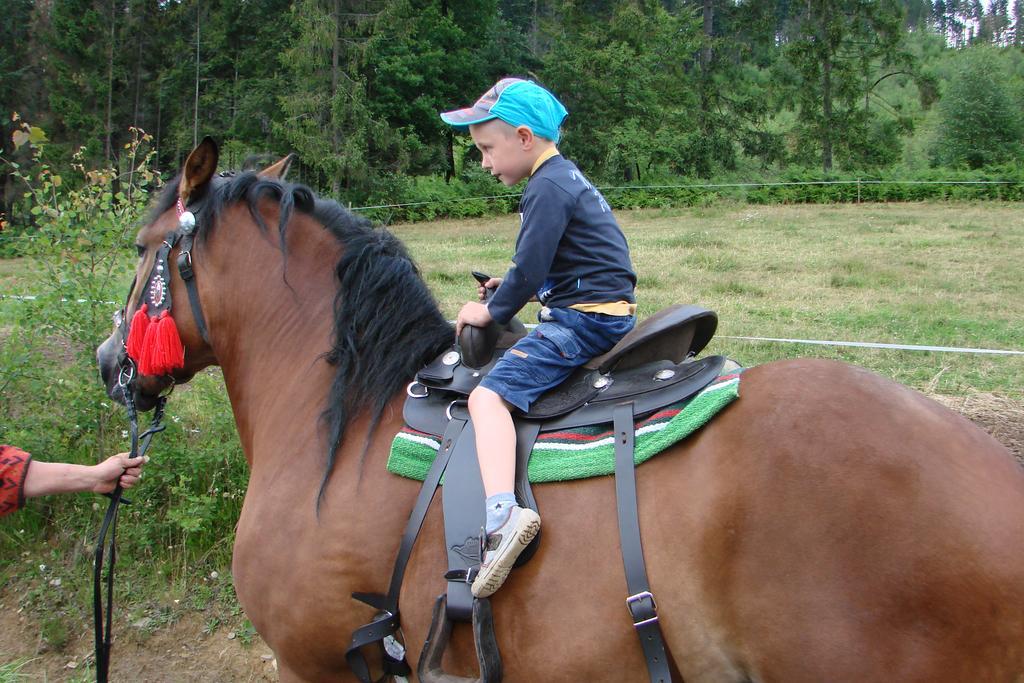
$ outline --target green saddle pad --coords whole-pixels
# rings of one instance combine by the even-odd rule
[[[534,483],[570,480],[614,474],[614,447],[611,423],[560,431],[554,431],[540,434],[534,446],[528,468],[529,480]],[[683,439],[701,427],[739,395],[740,371],[730,371],[689,399],[669,406],[636,423],[634,461],[638,465]],[[441,444],[434,436],[405,427],[393,439],[387,467],[391,473],[423,481]]]

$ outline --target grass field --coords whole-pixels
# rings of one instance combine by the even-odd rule
[[[673,303],[694,303],[718,311],[720,335],[854,341],[979,348],[1024,350],[1024,206],[1017,203],[974,203],[869,204],[762,206],[726,203],[690,209],[619,211],[618,216],[628,237],[639,278],[638,298],[641,317]],[[801,355],[841,359],[872,369],[915,388],[956,396],[973,390],[1024,396],[1024,357],[864,349],[727,339],[719,336],[708,351],[727,354],[748,365]],[[475,294],[470,269],[502,275],[509,265],[518,224],[516,215],[480,219],[394,225],[391,229],[406,242],[447,315],[453,319],[461,303]],[[0,294],[34,294],[32,264],[25,259],[0,261]],[[0,300],[0,324],[9,321],[17,302]],[[533,323],[536,307],[532,304],[520,317]]]
[[[720,335],[895,343],[921,345],[1024,350],[1024,206],[1008,203],[947,203],[762,206],[722,203],[700,208],[616,212],[630,242],[639,281],[637,293],[641,317],[676,302],[697,304],[718,311]],[[727,354],[748,365],[797,356],[832,357],[865,366],[914,387],[940,393],[959,394],[973,390],[1023,395],[1024,357],[862,349],[733,340],[718,337],[708,351]],[[508,268],[519,220],[514,216],[485,219],[395,225],[391,229],[407,243],[447,315],[452,316],[474,291],[470,269],[501,275]],[[533,323],[533,307],[520,316]]]

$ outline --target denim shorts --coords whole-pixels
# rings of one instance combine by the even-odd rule
[[[609,350],[632,329],[635,323],[635,316],[613,316],[597,313],[586,313],[568,308],[543,309],[540,324],[508,350],[481,381],[479,386],[486,387],[523,412],[527,412],[531,404],[546,391],[558,385],[570,375],[574,369]]]

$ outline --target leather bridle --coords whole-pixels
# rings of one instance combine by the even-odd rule
[[[94,617],[96,672],[98,683],[104,683],[108,680],[111,643],[114,568],[116,560],[116,528],[120,505],[131,503],[122,497],[123,487],[118,483],[113,491],[107,495],[110,501],[97,538],[94,567]],[[177,247],[179,251],[176,262],[180,276],[185,284],[194,321],[204,341],[209,344],[208,330],[200,303],[193,270],[192,252],[196,231],[195,213],[186,209],[180,197],[177,202],[178,229],[167,234],[158,251],[136,308],[142,305],[152,280],[169,275],[167,263],[171,251]],[[150,426],[140,436],[138,426],[138,416],[134,400],[135,386],[139,378],[138,367],[127,351],[130,323],[126,315],[137,280],[133,279],[124,307],[113,316],[120,338],[120,347],[117,358],[117,382],[122,394],[128,418],[131,441],[130,458],[144,456],[149,449],[153,436],[166,428],[161,423],[169,391],[158,396]],[[105,554],[107,558],[108,568],[105,584],[107,596],[104,609],[102,572]],[[165,383],[163,388],[173,390],[175,378],[168,374],[157,379]],[[170,310],[169,288],[166,310]]]

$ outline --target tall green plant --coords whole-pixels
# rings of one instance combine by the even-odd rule
[[[129,445],[124,411],[107,397],[96,371],[95,347],[111,331],[110,314],[124,299],[135,257],[131,250],[135,229],[159,180],[150,168],[149,135],[134,129],[121,157],[134,162],[122,168],[89,169],[78,154],[71,163],[76,177],[64,178],[45,159],[45,134],[21,121],[17,142],[31,150],[32,163],[11,168],[25,190],[22,202],[37,224],[22,237],[22,249],[36,265],[32,287],[38,298],[18,305],[12,328],[0,330],[0,442],[18,445],[40,459],[91,464]],[[166,577],[179,576],[197,562],[211,562],[222,568],[230,553],[230,541],[246,486],[247,467],[235,437],[233,419],[218,373],[202,373],[167,409],[166,432],[154,443],[142,486],[132,492],[133,505],[122,512],[120,553],[154,564]],[[89,495],[46,497],[29,501],[28,510],[0,522],[0,560],[36,550],[41,539],[51,539],[55,548],[77,549],[94,534],[103,507]],[[0,563],[0,578],[18,568]],[[67,558],[70,563],[86,561],[74,551]],[[41,594],[39,606],[45,609],[50,596]]]
[[[1002,61],[992,51],[976,49],[957,55],[957,66],[939,107],[940,121],[936,142],[932,150],[933,161],[939,165],[968,167],[974,169],[1019,158],[1024,140],[1024,130],[1019,117],[1019,102],[1014,102],[1011,92],[1004,85],[1009,80]]]
[[[4,401],[0,403],[0,442],[17,444],[44,460],[58,459],[76,462],[95,462],[121,444],[118,415],[96,378],[94,351],[96,343],[110,332],[111,302],[122,299],[127,280],[123,255],[133,229],[157,180],[149,169],[148,136],[140,130],[133,130],[122,159],[131,160],[124,169],[87,170],[83,162],[84,151],[78,150],[70,164],[76,177],[65,178],[46,160],[44,132],[22,121],[14,137],[14,144],[31,149],[31,163],[10,167],[23,192],[20,208],[33,217],[34,226],[20,235],[20,251],[35,263],[32,285],[37,299],[19,305],[14,327],[5,333],[12,342],[0,356],[0,385],[4,385]],[[45,502],[51,510],[66,510],[75,503]]]
[[[701,165],[708,154],[698,125],[695,80],[686,67],[700,44],[699,26],[690,16],[669,14],[658,2],[620,3],[595,11],[585,1],[564,4],[560,32],[545,59],[542,79],[565,104],[571,114],[565,124],[566,134],[563,148],[588,174],[631,180],[658,166],[667,166],[678,172],[690,172]]]
[[[32,164],[15,169],[14,175],[27,189],[23,195],[23,207],[35,220],[35,229],[25,231],[21,251],[34,259],[42,275],[43,294],[40,305],[46,309],[34,329],[43,334],[58,335],[76,345],[86,345],[96,341],[109,326],[110,301],[123,297],[123,263],[119,258],[125,246],[130,243],[130,233],[148,202],[150,189],[160,181],[148,167],[152,152],[146,151],[151,137],[139,129],[132,129],[130,142],[125,144],[124,168],[109,167],[97,170],[87,170],[84,164],[84,148],[73,154],[71,167],[78,177],[65,180],[45,158],[46,135],[23,121],[18,140],[32,147]]]

